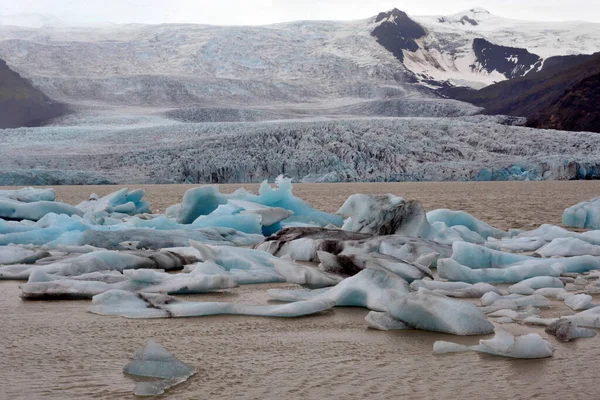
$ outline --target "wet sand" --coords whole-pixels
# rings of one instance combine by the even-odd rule
[[[367,329],[364,320],[367,310],[341,307],[317,316],[293,319],[273,319],[253,317],[215,317],[180,319],[136,320],[95,315],[85,312],[91,301],[21,301],[17,282],[0,281],[0,399],[44,399],[133,398],[134,380],[121,372],[133,352],[151,338],[162,344],[183,361],[197,367],[198,373],[185,383],[168,391],[164,399],[315,399],[326,398],[349,399],[468,399],[558,398],[563,399],[597,398],[596,366],[600,360],[600,338],[583,339],[567,344],[558,343],[552,336],[548,339],[557,349],[553,358],[541,360],[513,360],[476,353],[466,353],[434,356],[431,349],[435,340],[445,340],[475,345],[480,337],[459,337],[419,331],[381,332]],[[500,228],[519,227],[529,228],[544,223],[559,223],[564,207],[600,194],[600,182],[522,182],[518,183],[330,184],[295,186],[295,193],[322,210],[335,211],[348,195],[354,193],[394,193],[422,201],[427,209],[443,207],[465,210]],[[291,288],[293,284],[246,286],[209,295],[187,296],[185,300],[267,303],[266,289],[274,287]],[[163,211],[166,206],[178,202],[188,186],[145,186],[152,207]],[[57,187],[59,199],[73,203],[83,200],[93,191],[101,195],[114,191],[116,186],[99,187]],[[509,324],[503,326],[513,333],[536,332],[547,338],[542,329]],[[543,316],[558,316],[563,310],[557,301]],[[221,189],[227,193],[237,186],[229,185]]]

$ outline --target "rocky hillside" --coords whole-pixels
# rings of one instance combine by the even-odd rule
[[[492,115],[500,114],[527,117],[530,126],[566,130],[577,130],[600,131],[600,125],[594,115],[597,111],[597,98],[600,69],[600,53],[589,56],[585,55],[549,59],[549,66],[545,66],[541,71],[507,81],[500,82],[477,91],[461,88],[448,88],[442,92],[449,97],[468,102],[484,108],[486,113]]]
[[[551,106],[529,118],[528,125],[537,128],[576,131],[600,132],[600,74],[595,74],[583,80],[565,92],[558,101],[554,102]]]
[[[0,60],[0,129],[22,127],[30,127],[42,125],[49,120],[62,115],[67,112],[64,105],[54,102],[36,88],[28,81],[15,72],[8,67],[5,61]]]

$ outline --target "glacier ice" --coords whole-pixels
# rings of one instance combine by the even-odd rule
[[[498,239],[490,238],[485,242],[485,246],[492,249],[506,252],[509,251],[517,253],[520,252],[528,252],[535,251],[547,244],[547,241],[543,239],[534,237],[517,237],[515,238],[506,238]]]
[[[295,212],[279,207],[269,207],[255,202],[233,199],[229,199],[228,202],[243,209],[242,214],[256,214],[261,216],[261,224],[267,227],[275,224],[292,216]]]
[[[479,245],[463,242],[457,242],[452,245],[452,259],[460,264],[473,269],[499,268],[504,266],[531,259],[531,257],[524,256],[516,254],[498,251]]]
[[[561,342],[568,342],[575,339],[580,338],[587,338],[596,336],[596,332],[590,329],[582,328],[577,326],[574,322],[570,320],[565,318],[561,318],[549,324],[545,330],[545,332],[554,336]]]
[[[50,256],[49,252],[42,250],[30,250],[19,246],[13,245],[6,246],[0,246],[0,265],[19,264],[32,264],[39,260]]]
[[[564,304],[568,307],[575,311],[585,310],[599,306],[592,303],[593,299],[592,296],[585,294],[573,294],[565,296],[564,300]]]
[[[11,190],[0,190],[0,199],[6,199],[13,200],[26,203],[30,203],[42,201],[46,201],[53,202],[56,198],[56,194],[53,188],[49,188],[45,189],[29,187]]]
[[[174,253],[166,252],[121,252],[104,250],[92,252],[73,257],[69,257],[64,260],[47,264],[37,265],[19,264],[0,267],[0,279],[27,280],[33,271],[37,271],[64,276],[71,276],[98,271],[114,270],[121,272],[126,269],[154,268],[168,270],[181,270],[184,265],[196,262],[195,258],[183,257]]]
[[[208,215],[215,210],[221,205],[227,204],[227,201],[219,191],[216,186],[202,186],[187,190],[184,195],[183,200],[178,212],[177,218],[177,222],[184,224],[192,224],[199,216]]]
[[[588,201],[577,204],[564,210],[562,219],[563,225],[577,228],[600,229],[600,197],[597,197]]]
[[[241,315],[291,318],[314,314],[328,310],[334,306],[335,302],[328,300],[319,300],[315,299],[287,304],[275,305],[252,305],[233,303],[205,302],[194,302],[180,301],[170,295],[139,292],[135,293],[119,290],[111,290],[92,297],[92,305],[89,309],[90,312],[102,315],[114,315],[129,318],[158,318],[181,317],[199,317],[215,315]]]
[[[395,235],[374,236],[367,234],[321,228],[297,227],[295,228],[286,228],[269,237],[255,247],[277,256],[287,255],[298,261],[311,261],[316,262],[320,261],[316,252],[321,251],[333,254],[365,254],[375,252],[389,255],[408,262],[415,262],[425,256],[431,260],[431,264],[435,267],[435,260],[440,257],[451,257],[452,251],[450,246],[431,241],[426,239]]]
[[[388,312],[370,311],[365,318],[365,322],[366,321],[369,328],[385,331],[394,330],[399,330],[414,329],[402,321],[397,320],[392,317]]]
[[[382,270],[365,269],[353,276],[345,279],[334,287],[321,289],[309,290],[296,290],[274,289],[268,290],[268,295],[275,300],[291,302],[310,300],[322,300],[333,301],[336,306],[364,307],[376,311],[386,311],[390,303],[390,294],[395,293],[404,294],[408,293],[409,289],[407,282],[401,278],[389,272]]]
[[[141,189],[131,190],[127,188],[123,188],[101,198],[94,194],[91,195],[89,199],[77,205],[76,207],[86,213],[99,213],[103,212],[112,213],[117,213],[133,215],[148,213],[150,212],[150,207],[148,203],[142,200],[146,191]]]
[[[427,222],[424,209],[418,201],[407,201],[400,197],[391,194],[378,196],[374,196],[362,194],[354,194],[347,199],[338,211],[340,215],[347,217],[342,229],[353,232],[366,233],[377,235],[388,235],[395,234],[409,236],[420,237],[426,228]]]
[[[434,292],[445,295],[449,297],[464,298],[479,298],[489,292],[500,293],[498,289],[492,285],[485,283],[481,283],[471,284],[463,282],[445,282],[425,279],[413,281],[410,285],[411,289],[417,290],[421,287],[423,287]]]
[[[537,250],[536,253],[543,257],[566,257],[586,255],[596,256],[600,256],[600,245],[594,245],[580,239],[573,237],[569,237],[567,238],[557,238]]]
[[[275,181],[277,188],[271,187],[265,179],[260,186],[258,195],[253,194],[243,189],[239,189],[225,197],[230,200],[242,200],[260,204],[265,206],[282,208],[293,212],[295,217],[301,216],[306,218],[305,222],[311,221],[320,226],[324,226],[328,224],[332,224],[336,226],[342,226],[343,220],[341,216],[327,213],[316,210],[303,200],[293,195],[292,190],[292,179],[286,178],[282,176],[278,176]]]
[[[194,368],[178,360],[174,355],[167,351],[164,347],[152,340],[148,340],[146,345],[136,351],[133,356],[131,361],[122,370],[128,374],[146,378],[159,378],[159,381],[146,381],[137,383],[133,393],[138,396],[153,396],[162,394],[167,389],[185,381],[196,372]]]
[[[433,278],[432,274],[428,267],[422,266],[416,263],[409,263],[395,257],[379,253],[374,252],[366,254],[351,254],[347,255],[341,254],[336,255],[319,251],[317,254],[321,263],[319,268],[326,272],[336,274],[345,277],[354,275],[365,268],[376,269],[383,269],[393,273],[403,278],[409,283],[418,279],[422,279],[426,277]]]
[[[394,319],[400,320],[417,329],[433,331],[459,335],[478,335],[492,333],[494,329],[493,325],[489,322],[483,312],[470,302],[453,299],[420,287],[418,291],[406,294],[391,293],[388,307],[388,311]]]
[[[556,277],[542,276],[526,279],[513,285],[508,288],[509,293],[513,293],[525,295],[529,295],[534,294],[537,289],[546,288],[558,288],[563,289],[564,285],[562,281]]]
[[[429,223],[441,222],[445,223],[448,227],[463,226],[467,228],[471,231],[475,232],[485,239],[490,237],[497,238],[501,238],[507,236],[507,233],[499,229],[493,227],[486,223],[463,211],[457,211],[445,209],[439,209],[437,210],[430,211],[426,214]]]
[[[494,338],[485,340],[480,340],[480,344],[475,346],[467,346],[450,342],[440,341],[435,341],[433,350],[434,354],[440,354],[461,352],[468,351],[475,351],[504,357],[530,359],[552,357],[554,352],[552,345],[536,333],[515,336],[503,330],[497,329]]]
[[[39,201],[27,203],[18,201],[0,198],[0,218],[7,220],[24,220],[22,219],[37,221],[46,215],[50,213],[82,216],[84,212],[68,204],[51,201]]]
[[[273,282],[273,276],[279,276],[282,281],[304,285],[311,287],[322,287],[333,286],[342,280],[338,277],[324,272],[312,267],[298,264],[289,259],[279,258],[274,256],[267,252],[251,249],[213,246],[194,241],[189,242],[194,248],[198,250],[200,257],[203,261],[211,261],[221,266],[226,270],[248,270],[252,273],[259,273],[264,274],[267,280],[263,283]],[[259,283],[255,279],[252,283]]]

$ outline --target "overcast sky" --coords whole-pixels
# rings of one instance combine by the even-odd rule
[[[345,20],[366,18],[386,10],[396,7],[413,15],[427,15],[450,14],[478,6],[485,8],[494,14],[512,18],[531,20],[583,20],[600,22],[600,0],[475,0],[471,1],[459,0],[399,0],[393,1],[381,0],[0,0],[0,14],[11,14],[34,13],[51,15],[68,22],[163,23],[183,22],[228,25],[264,24],[288,21],[313,19],[328,20]]]

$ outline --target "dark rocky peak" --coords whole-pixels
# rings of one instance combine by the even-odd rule
[[[404,12],[394,8],[393,10],[380,13],[374,21],[380,24],[371,32],[372,36],[376,37],[379,43],[401,61],[404,61],[403,50],[414,52],[418,50],[419,46],[415,41],[427,34],[426,30],[420,25],[414,21]]]

